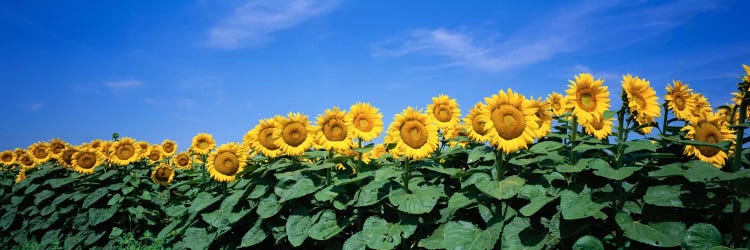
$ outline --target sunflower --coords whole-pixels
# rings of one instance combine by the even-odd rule
[[[141,150],[134,139],[128,137],[124,137],[113,143],[109,155],[109,161],[117,165],[126,166],[138,160],[140,155],[139,151]]]
[[[171,140],[164,140],[161,145],[161,148],[163,152],[164,157],[169,157],[175,154],[177,150],[177,144],[175,141]]]
[[[8,150],[1,152],[0,155],[0,164],[5,165],[3,166],[8,166],[12,165],[16,163],[16,157],[13,152],[14,151]]]
[[[183,152],[176,154],[173,159],[175,166],[180,169],[189,170],[193,168],[192,164],[193,160],[187,152]]]
[[[539,118],[536,115],[537,109],[533,107],[532,101],[527,99],[523,96],[509,89],[507,93],[502,90],[499,93],[485,99],[487,106],[482,109],[482,113],[479,119],[485,122],[484,129],[487,130],[490,136],[490,143],[495,146],[498,150],[502,150],[507,153],[515,152],[523,148],[527,148],[527,145],[532,142],[537,135],[537,126]]]
[[[19,183],[24,180],[26,179],[26,169],[23,169],[19,171],[15,180],[15,183]]]
[[[688,84],[684,84],[680,81],[673,81],[673,86],[666,86],[667,95],[665,97],[668,103],[668,107],[675,115],[679,119],[687,121],[691,120],[693,117],[692,112],[695,108],[696,104],[694,99],[691,96],[692,90],[688,88]]]
[[[347,131],[351,138],[358,138],[364,141],[369,141],[374,139],[379,136],[383,129],[382,115],[379,110],[368,103],[356,103],[350,107],[349,111],[346,115],[345,120],[348,128]]]
[[[566,104],[565,99],[562,95],[556,92],[552,92],[554,93],[549,94],[546,100],[546,101],[548,105],[551,109],[553,115],[557,117],[561,116],[567,112],[569,111]]]
[[[422,159],[428,156],[436,150],[438,145],[438,128],[434,123],[430,122],[428,116],[410,107],[396,115],[393,122],[388,129],[388,133],[395,142],[399,152],[410,159],[417,160]]]
[[[461,116],[459,106],[456,99],[452,99],[446,95],[441,95],[432,98],[432,103],[427,106],[427,114],[430,121],[435,123],[438,129],[445,130],[453,127],[459,123]]]
[[[685,138],[708,143],[717,143],[726,140],[732,140],[733,138],[732,131],[729,130],[728,125],[719,115],[712,113],[703,113],[702,115],[694,119],[681,130],[687,131]],[[706,146],[700,146],[686,145],[683,154],[690,156],[695,156],[702,160],[711,164],[720,169],[724,164],[727,158],[727,153],[717,148]]]
[[[94,139],[96,140],[93,140],[85,146],[88,148],[99,150],[100,150],[104,142],[105,141],[98,139]]]
[[[14,154],[16,158],[16,163],[20,165],[22,169],[29,169],[34,167],[35,163],[33,158],[28,151],[21,149],[14,149]]]
[[[372,160],[377,159],[387,154],[386,148],[384,144],[376,144],[372,149],[363,155],[363,162],[364,160],[367,165]]]
[[[551,131],[552,117],[550,112],[550,108],[547,102],[544,101],[540,98],[536,99],[535,101],[533,97],[530,100],[532,104],[531,107],[536,109],[535,115],[538,119],[536,123],[538,127],[536,131],[536,138],[541,138],[547,135]]]
[[[52,139],[49,143],[49,151],[52,155],[51,157],[56,159],[60,158],[62,153],[65,149],[70,147],[70,145],[66,142],[60,139],[56,138],[57,139]]]
[[[73,161],[72,163],[73,158],[72,158],[75,153],[79,151],[76,147],[70,146],[63,150],[60,157],[58,161],[59,164],[66,168],[73,168]]]
[[[461,124],[462,123],[458,123],[453,126],[454,127],[449,128],[444,131],[443,136],[449,142],[447,142],[450,147],[455,147],[457,146],[466,147],[468,143],[466,140],[461,141],[455,140],[458,136],[466,136],[466,134],[464,130],[465,125]]]
[[[489,140],[490,135],[485,128],[485,121],[479,119],[482,111],[486,106],[481,102],[477,102],[474,106],[469,112],[467,116],[463,118],[463,121],[466,125],[467,132],[469,138],[478,143],[483,143]]]
[[[320,115],[316,118],[317,122],[317,126],[314,128],[316,139],[316,144],[319,148],[327,150],[341,150],[352,147],[353,142],[348,131],[345,118],[346,116],[346,111],[340,111],[338,107],[334,107],[333,109],[328,109],[323,112],[325,113]]]
[[[750,66],[746,65],[743,64],[743,67],[746,72],[746,74],[747,75],[743,76],[742,80],[745,82],[750,82]]]
[[[207,133],[198,133],[192,140],[191,150],[195,153],[202,154],[207,154],[213,149],[216,147],[216,143],[212,136],[213,135],[211,135]]]
[[[707,98],[702,94],[695,92],[691,94],[691,97],[694,101],[696,105],[692,111],[693,117],[699,117],[701,114],[713,112],[711,105]]]
[[[313,128],[309,125],[307,116],[297,113],[289,113],[286,118],[277,119],[278,125],[278,129],[274,130],[273,133],[274,144],[279,146],[280,150],[287,155],[293,156],[297,156],[301,155],[311,147],[313,143]]]
[[[605,138],[612,134],[612,130],[613,122],[614,118],[610,118],[604,119],[603,117],[599,117],[594,120],[586,123],[581,124],[586,132],[590,135],[600,140]]]
[[[637,76],[634,77],[629,74],[623,76],[622,87],[627,97],[629,111],[635,118],[635,120],[639,125],[648,124],[655,122],[655,118],[660,116],[660,107],[657,101],[658,98],[654,89],[650,86],[650,82]],[[649,134],[653,127],[641,127],[640,132],[644,134]]]
[[[77,152],[73,154],[72,159],[73,170],[83,174],[90,174],[94,172],[95,167],[100,165],[105,161],[105,157],[100,150],[91,148],[81,148]]]
[[[105,141],[101,143],[100,152],[106,156],[110,155],[110,154],[113,149],[114,142],[112,141]]]
[[[261,119],[257,125],[245,135],[243,142],[245,146],[263,154],[265,157],[274,158],[281,155],[281,150],[279,146],[274,143],[273,135],[275,130],[279,127],[276,121],[281,120],[281,116],[277,116],[267,119]]]
[[[152,181],[161,185],[166,185],[172,182],[173,178],[174,178],[175,174],[174,168],[167,164],[163,163],[161,164],[160,164],[151,171],[151,176]]]
[[[607,86],[602,86],[604,80],[601,79],[595,80],[591,74],[586,73],[582,73],[575,77],[575,81],[569,80],[571,84],[567,86],[570,88],[566,90],[567,96],[565,97],[567,106],[573,107],[573,115],[575,115],[582,124],[603,115],[604,111],[608,110],[610,106],[609,91],[607,90]]]
[[[39,165],[40,165],[50,160],[52,155],[49,150],[49,144],[45,142],[38,142],[33,144],[28,147],[28,152],[34,161],[34,164]]]
[[[210,174],[216,181],[223,182],[230,182],[236,180],[236,174],[242,172],[246,165],[246,158],[247,154],[244,153],[248,151],[242,145],[235,143],[228,143],[220,146],[216,151],[211,153],[208,159],[207,168]]]
[[[149,154],[147,157],[150,163],[155,163],[159,161],[164,157],[164,153],[163,150],[160,145],[153,145],[150,147]]]

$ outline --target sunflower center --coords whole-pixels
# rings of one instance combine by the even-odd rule
[[[85,152],[80,155],[78,159],[78,166],[85,169],[90,169],[94,167],[96,163],[96,155],[93,153],[89,152]]]
[[[451,119],[451,112],[450,108],[445,105],[439,105],[433,112],[434,115],[437,120],[441,122],[449,122]]]
[[[713,124],[704,122],[696,126],[696,130],[695,139],[701,141],[709,143],[716,143],[720,142],[720,129]],[[703,156],[711,157],[719,153],[720,149],[714,147],[704,146],[697,146],[698,150],[700,151]]]
[[[594,96],[590,93],[583,93],[579,95],[578,102],[579,106],[584,110],[588,112],[591,112],[595,110],[596,104],[596,97]]]
[[[633,97],[631,101],[635,101],[637,105],[638,108],[646,108],[646,101],[644,97],[639,94],[634,94],[630,97]]]
[[[364,115],[358,115],[356,120],[353,124],[357,129],[364,132],[368,132],[372,130],[373,129],[373,125],[368,117]]]
[[[125,144],[127,145],[122,145],[117,148],[116,150],[116,154],[119,159],[128,159],[135,155],[135,148],[133,145]]]
[[[475,117],[476,118],[472,119],[472,124],[471,124],[473,129],[477,134],[482,135],[482,136],[486,134],[487,131],[484,128],[485,122],[481,121]]]
[[[331,119],[324,126],[324,127],[323,131],[326,138],[330,141],[343,141],[346,137],[346,132],[344,124],[340,121],[339,120]]]
[[[233,176],[238,172],[239,168],[239,161],[238,156],[230,152],[223,152],[217,155],[214,163],[215,167],[215,170],[223,175],[228,176]]]
[[[24,155],[19,157],[19,161],[25,166],[32,166],[33,164],[34,163],[32,159],[26,155]]]
[[[274,144],[273,143],[273,139],[272,135],[273,133],[273,129],[271,128],[266,128],[261,131],[260,132],[258,138],[259,144],[263,146],[265,148],[270,150],[274,150],[279,149],[277,148],[279,147]]]
[[[497,132],[503,139],[507,140],[511,140],[517,138],[522,135],[526,125],[524,117],[522,111],[515,107],[510,105],[502,105],[494,110],[491,115],[490,119],[492,120],[494,127]]]
[[[64,148],[65,150],[65,146],[61,144],[53,144],[51,147],[51,152],[52,150],[53,154],[59,154]]]
[[[177,164],[181,166],[187,166],[189,163],[189,158],[184,156],[179,156],[177,160]]]
[[[556,102],[552,104],[552,108],[557,111],[561,110],[562,107],[561,106],[559,102]]]
[[[170,168],[166,167],[161,167],[156,170],[156,179],[160,180],[161,181],[167,181],[169,180],[169,176],[172,174],[172,170]]]
[[[164,151],[168,153],[172,152],[174,149],[174,145],[170,143],[168,143],[163,146]]]
[[[33,153],[36,158],[42,159],[47,157],[48,155],[48,154],[45,147],[39,147],[35,149]]]
[[[678,110],[683,110],[685,108],[685,104],[683,98],[680,96],[678,96],[674,98],[674,102]]]
[[[6,163],[12,161],[12,155],[8,154],[4,154],[1,156],[1,160]]]
[[[64,151],[62,156],[62,160],[67,164],[72,164],[72,157],[76,150],[70,149],[65,151]]]
[[[151,152],[148,158],[152,161],[156,161],[160,160],[161,156],[160,152],[159,152],[155,150]]]
[[[298,122],[294,122],[285,126],[282,131],[282,138],[286,144],[291,145],[289,146],[295,147],[300,145],[306,140],[307,136],[307,131],[304,125]]]
[[[200,142],[199,140],[198,147],[201,149],[208,149],[210,145],[209,142],[205,141],[206,140],[201,140]]]
[[[400,129],[400,136],[403,142],[412,148],[417,149],[421,148],[427,141],[427,135],[425,127],[422,123],[418,121],[411,120],[404,122]]]

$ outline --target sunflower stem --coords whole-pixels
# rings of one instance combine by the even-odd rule
[[[331,185],[332,181],[332,168],[335,167],[335,164],[331,167],[326,168],[327,184],[329,186]],[[331,149],[329,152],[328,158],[329,160],[333,158],[334,154],[334,153]]]
[[[742,164],[741,158],[742,158],[743,145],[744,135],[744,127],[738,126],[736,133],[736,147],[735,149],[732,168],[734,172],[739,171]],[[744,94],[741,100],[739,110],[739,116],[738,120],[734,124],[740,125],[746,121],[747,117],[747,112],[748,98],[747,94]],[[747,93],[748,89],[746,85],[749,84],[742,84],[739,91],[745,91],[741,93],[746,93]]]
[[[664,111],[664,114],[661,132],[662,137],[666,137],[667,135],[668,119],[668,105],[666,99],[663,104],[662,107]]]
[[[355,169],[356,173],[359,173],[360,171],[362,160],[362,153],[358,151],[357,153],[358,159]],[[358,149],[361,149],[362,147],[362,138],[360,137],[358,137]]]
[[[576,159],[576,154],[574,150],[573,149],[575,145],[577,130],[578,130],[577,125],[578,127],[577,121],[577,117],[573,115],[571,120],[572,120],[570,124],[570,145],[571,143],[570,150],[570,164],[574,164],[577,162]]]
[[[407,192],[407,193],[411,193],[411,191],[409,187],[409,183],[411,178],[411,174],[410,161],[407,157],[404,161],[405,173],[404,171],[403,177],[404,185]]]
[[[506,153],[505,152],[501,150],[497,150],[495,154],[496,160],[495,158],[496,178],[497,181],[501,181],[503,179],[505,170]]]

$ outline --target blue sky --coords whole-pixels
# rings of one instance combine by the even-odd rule
[[[97,138],[109,138],[112,132],[157,144],[166,138],[177,140],[180,150],[186,150],[193,135],[203,131],[214,135],[219,144],[238,140],[262,118],[299,111],[312,118],[335,105],[345,109],[358,101],[369,102],[382,110],[386,127],[394,115],[409,105],[423,109],[437,94],[447,94],[457,99],[464,115],[475,102],[509,87],[527,96],[542,97],[553,91],[562,92],[576,73],[587,72],[604,79],[612,92],[613,106],[617,107],[621,75],[628,73],[648,78],[663,101],[664,86],[677,78],[708,97],[714,106],[727,102],[743,70],[740,64],[750,64],[750,38],[746,17],[750,1],[471,1],[346,1],[311,0],[257,1],[223,0],[214,1],[2,1],[0,6],[0,83],[2,87],[0,133],[0,150],[25,147],[34,142],[58,138],[77,144]]]

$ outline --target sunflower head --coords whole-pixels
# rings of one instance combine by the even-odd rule
[[[13,152],[16,158],[16,163],[20,165],[22,169],[29,169],[34,167],[35,166],[35,162],[33,158],[27,150],[19,149],[15,149]]]
[[[85,146],[88,148],[99,150],[102,146],[104,142],[104,141],[100,139],[97,139],[93,140]]]
[[[243,171],[247,164],[246,159],[248,150],[241,145],[236,143],[228,143],[220,146],[216,151],[211,153],[208,159],[207,168],[210,174],[216,181],[223,182],[230,182],[235,180],[237,174]]]
[[[530,100],[531,102],[531,107],[536,109],[535,115],[538,119],[536,123],[538,127],[536,130],[536,138],[541,138],[547,135],[551,131],[552,117],[548,103],[539,98],[535,100],[532,96]]]
[[[73,154],[72,159],[73,170],[83,174],[89,174],[93,173],[95,168],[103,163],[105,159],[105,157],[100,150],[91,148],[80,148],[77,152]]]
[[[689,88],[687,84],[684,84],[680,81],[673,81],[673,86],[667,85],[666,88],[667,93],[665,99],[667,102],[667,106],[675,115],[679,119],[687,121],[691,120],[693,117],[693,113],[692,113],[696,106],[695,99],[691,95],[693,90]]]
[[[437,127],[434,123],[430,122],[428,116],[410,107],[396,115],[393,122],[388,129],[388,133],[395,142],[399,152],[403,155],[410,159],[417,160],[425,158],[431,154],[437,149],[438,141]]]
[[[696,105],[693,109],[692,112],[692,116],[695,118],[699,117],[704,113],[709,113],[713,112],[711,105],[707,98],[702,94],[700,93],[695,92],[690,95],[691,97],[694,101]]]
[[[58,162],[60,164],[64,167],[72,169],[73,167],[73,156],[77,151],[78,153],[78,148],[72,146],[67,148],[62,152]]]
[[[441,95],[432,98],[432,103],[427,106],[427,114],[430,121],[436,124],[439,129],[444,130],[451,128],[458,124],[461,116],[459,106],[456,99],[452,99],[446,95]]]
[[[267,119],[261,119],[258,125],[248,132],[245,137],[243,143],[245,145],[257,152],[262,153],[265,157],[274,158],[282,154],[280,147],[276,144],[275,144],[273,135],[279,124],[277,121],[282,120],[282,116],[277,116]]]
[[[507,93],[502,90],[499,93],[485,99],[487,106],[482,109],[480,119],[485,122],[484,129],[487,130],[490,136],[490,143],[498,149],[507,153],[511,153],[527,147],[528,144],[532,142],[537,135],[537,128],[539,123],[539,119],[536,115],[537,109],[533,107],[533,102],[527,99],[523,96],[509,89]]]
[[[733,140],[732,132],[728,127],[728,123],[724,121],[722,117],[713,113],[703,113],[701,116],[694,119],[686,126],[682,130],[687,132],[685,138],[710,143],[717,143],[726,140]],[[711,164],[718,168],[723,167],[727,158],[727,153],[717,148],[706,146],[698,146],[686,145],[683,154],[690,156],[695,156],[702,160]]]
[[[193,161],[188,152],[182,152],[177,154],[176,154],[173,159],[174,165],[179,169],[189,170],[193,168],[192,163]]]
[[[151,146],[148,142],[144,141],[139,141],[136,143],[139,150],[139,154],[138,158],[140,159],[147,158],[150,150]]]
[[[314,130],[317,147],[326,150],[341,150],[352,147],[353,142],[346,124],[346,112],[341,110],[337,107],[325,110],[323,114],[319,115],[316,119],[317,126],[315,126]]]
[[[173,178],[174,178],[175,172],[174,168],[170,165],[165,163],[162,163],[155,167],[151,172],[151,176],[152,181],[161,185],[166,185],[172,182]]]
[[[746,73],[745,74],[742,79],[744,83],[745,82],[750,82],[750,66],[746,65],[742,64],[744,65],[742,65]]]
[[[192,139],[191,150],[192,151],[199,154],[207,154],[213,149],[216,147],[216,143],[214,139],[211,134],[205,133],[199,133]]]
[[[347,131],[351,138],[359,138],[364,141],[369,141],[374,139],[379,136],[383,129],[382,115],[378,109],[368,103],[356,103],[350,107],[349,111],[346,115],[345,120],[348,128]]]
[[[162,147],[161,149],[161,145],[152,145],[149,151],[149,155],[147,157],[150,163],[155,163],[159,161],[164,157],[164,153]]]
[[[313,143],[313,129],[308,122],[307,116],[299,113],[289,113],[287,117],[277,120],[278,128],[273,133],[274,144],[279,146],[279,147],[286,155],[295,156],[301,155],[311,147]]]
[[[49,150],[49,144],[45,142],[38,142],[33,144],[28,147],[28,152],[36,165],[40,165],[46,162],[51,159],[52,155]]]
[[[161,148],[165,157],[169,157],[175,154],[177,150],[177,144],[175,141],[166,139],[168,140],[164,140],[161,144]]]
[[[49,150],[51,154],[52,154],[54,158],[58,158],[64,150],[70,146],[68,143],[60,139],[56,138],[57,139],[52,139],[49,143]]]
[[[138,160],[140,155],[141,148],[139,147],[134,139],[127,137],[121,138],[110,146],[109,155],[109,162],[122,166],[126,166]]]
[[[547,103],[551,110],[553,115],[557,117],[561,116],[567,112],[569,112],[568,106],[566,104],[565,99],[560,93],[554,92],[550,94],[549,94],[546,100]]]
[[[565,97],[567,105],[573,108],[573,114],[580,122],[587,122],[603,115],[604,111],[608,110],[610,106],[609,91],[607,90],[607,86],[602,86],[605,80],[599,79],[595,80],[591,74],[586,73],[582,73],[575,77],[575,80],[569,80],[570,84],[568,89],[566,91],[567,96]]]
[[[483,143],[489,141],[489,137],[490,135],[485,128],[485,120],[479,119],[481,115],[483,109],[487,106],[481,102],[477,102],[474,106],[469,112],[469,114],[465,117],[463,119],[464,124],[466,124],[467,134],[468,137],[475,142],[479,143]]]
[[[586,133],[596,138],[601,140],[606,138],[612,134],[612,130],[613,122],[614,118],[610,117],[611,118],[604,118],[603,116],[597,118],[594,120],[581,124],[583,127]]]
[[[650,82],[637,76],[634,77],[628,74],[628,75],[623,76],[622,87],[627,97],[629,111],[635,118],[636,122],[640,125],[647,124],[654,122],[656,117],[660,117],[660,106],[658,103],[658,98],[654,89],[650,86]],[[640,132],[646,134],[650,133],[652,127],[645,127],[640,130]]]
[[[363,156],[363,160],[365,159],[368,161],[365,163],[369,164],[370,160],[377,159],[387,154],[386,148],[384,144],[376,144],[374,147]]]
[[[9,166],[15,164],[16,160],[16,157],[11,150],[7,150],[0,153],[0,164],[7,166]]]

